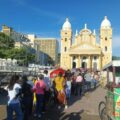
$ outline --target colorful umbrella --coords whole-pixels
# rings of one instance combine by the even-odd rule
[[[50,78],[52,78],[60,73],[60,72],[64,75],[65,74],[65,70],[61,68],[60,68],[53,70],[50,74]]]

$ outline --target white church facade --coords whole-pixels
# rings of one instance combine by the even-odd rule
[[[76,29],[76,33],[75,36],[73,36],[73,33],[71,24],[68,18],[66,20],[62,27],[61,32],[61,53],[60,66],[65,69],[80,68],[87,68],[101,70],[101,68],[112,60],[112,29],[111,24],[106,15],[105,17],[101,23],[99,37],[99,43],[97,43],[96,38],[96,33],[94,29],[93,33],[89,28],[88,30],[86,23],[85,26],[79,33]],[[73,37],[74,37],[74,43],[72,43],[72,41]]]

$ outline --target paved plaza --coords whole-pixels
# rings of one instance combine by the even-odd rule
[[[85,95],[80,98],[81,97],[71,96],[71,98],[68,103],[69,105],[68,109],[64,110],[63,108],[59,109],[58,108],[54,106],[52,107],[44,114],[42,119],[40,120],[91,120],[89,119],[94,120],[100,120],[98,114],[98,105],[101,100],[104,100],[104,95],[105,97],[106,92],[103,88],[99,87],[95,90],[90,92],[85,93]],[[6,116],[6,111],[5,107],[6,107],[5,105],[7,101],[6,102],[6,97],[2,95],[0,95],[0,120],[5,120]]]

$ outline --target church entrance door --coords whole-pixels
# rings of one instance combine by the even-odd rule
[[[82,62],[82,68],[87,68],[87,63],[86,62]]]
[[[72,67],[72,68],[76,68],[76,62],[73,62]]]

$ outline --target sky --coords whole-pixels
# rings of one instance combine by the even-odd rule
[[[104,16],[107,16],[111,23],[113,31],[113,55],[118,56],[120,56],[119,47],[120,49],[120,0],[0,0],[0,30],[3,24],[13,28],[15,31],[20,32],[27,34],[35,34],[40,37],[48,37],[57,38],[59,42],[60,40],[60,31],[64,22],[66,18],[69,18],[70,22],[72,26],[73,33],[75,34],[76,29],[79,31],[83,28],[85,23],[87,23],[88,28],[91,30],[95,29],[97,33],[98,38],[99,36],[99,31],[101,23],[104,18]]]

